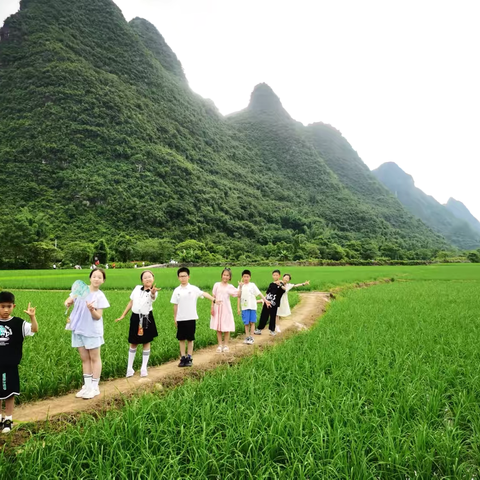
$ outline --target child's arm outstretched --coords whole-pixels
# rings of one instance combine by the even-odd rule
[[[31,305],[29,302],[27,310],[23,311],[30,317],[31,323],[31,329],[32,333],[34,333],[38,332],[38,324],[36,318],[36,307],[31,307]]]
[[[202,292],[202,296],[205,297],[210,300],[216,304],[220,305],[223,302],[220,300],[216,300],[216,298],[206,292]]]
[[[132,307],[133,303],[133,300],[130,300],[121,316],[114,321],[117,322],[121,321],[125,317]]]
[[[295,284],[290,288],[292,288],[308,285],[310,284],[310,281],[305,281],[304,283],[296,284]]]

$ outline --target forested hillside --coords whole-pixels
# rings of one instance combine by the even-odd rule
[[[454,216],[460,219],[464,220],[476,231],[480,233],[480,223],[478,219],[474,217],[466,206],[461,202],[450,197],[446,205],[445,206]]]
[[[164,261],[172,257],[186,261],[331,258],[418,258],[448,246],[445,240],[403,210],[395,199],[372,180],[360,159],[352,160],[356,168],[364,172],[361,187],[341,168],[345,158],[331,153],[316,125],[307,128],[292,120],[268,85],[257,85],[248,109],[224,119],[213,104],[190,90],[179,60],[153,25],[138,17],[128,23],[112,0],[22,0],[20,11],[6,20],[0,34],[0,180],[4,186],[0,214],[10,222],[3,222],[0,243],[2,265],[41,265],[53,259],[87,263],[95,252],[122,261],[137,259]],[[59,249],[53,247],[56,238]]]
[[[480,233],[473,230],[473,228],[465,221],[456,217],[451,211],[415,186],[413,178],[394,163],[390,162],[383,164],[373,172],[377,177],[398,199],[409,211],[421,219],[435,231],[441,234],[454,245],[460,248],[470,250],[475,249],[480,247]]]

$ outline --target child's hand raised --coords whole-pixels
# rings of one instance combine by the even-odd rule
[[[123,315],[119,317],[120,318],[115,319],[115,323],[116,323],[124,319],[124,316]]]
[[[95,310],[95,309],[94,305],[95,301],[91,302],[86,302],[87,307],[90,312],[94,312]]]
[[[36,312],[36,307],[31,307],[31,303],[29,302],[27,309],[27,310],[23,311],[29,316],[32,317],[34,317]]]
[[[155,294],[162,289],[160,288],[158,288],[154,285],[153,285],[150,291],[152,297],[155,297]]]

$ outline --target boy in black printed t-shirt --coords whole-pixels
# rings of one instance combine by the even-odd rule
[[[0,292],[0,431],[3,433],[9,433],[13,427],[14,396],[20,395],[18,366],[21,360],[23,351],[23,342],[25,337],[31,336],[38,331],[38,324],[35,315],[36,308],[28,304],[28,308],[24,312],[30,317],[31,323],[25,322],[22,318],[11,316],[12,312],[15,307],[15,298],[13,294],[9,292]],[[1,407],[4,400],[5,406],[5,416],[2,416],[2,412]]]
[[[272,273],[273,282],[269,286],[266,293],[266,299],[269,303],[264,303],[261,313],[258,328],[253,333],[257,335],[261,335],[262,331],[265,327],[268,319],[269,319],[269,325],[270,335],[275,336],[276,318],[278,308],[282,297],[285,292],[285,286],[280,280],[280,276],[281,274],[279,270],[274,270]]]

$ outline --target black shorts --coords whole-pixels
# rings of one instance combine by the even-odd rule
[[[9,398],[13,395],[20,395],[20,386],[18,369],[18,365],[0,365],[0,400],[4,400]]]
[[[188,320],[184,321],[177,321],[177,333],[176,338],[179,340],[186,340],[191,341],[195,340],[196,320]]]

